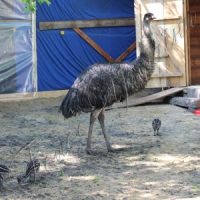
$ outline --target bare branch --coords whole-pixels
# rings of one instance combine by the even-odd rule
[[[30,145],[36,140],[34,139],[30,142],[28,142],[17,151],[17,153],[16,153],[11,161],[9,168],[11,168],[13,162],[16,157],[20,152],[21,151],[24,149],[28,148],[26,147],[30,147]]]

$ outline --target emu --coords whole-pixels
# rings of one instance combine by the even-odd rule
[[[3,182],[5,178],[9,175],[10,171],[8,167],[4,165],[0,164],[0,192],[2,190],[3,186]]]
[[[157,118],[156,118],[152,121],[152,125],[154,132],[154,136],[158,135],[158,132],[161,126],[161,120]],[[157,130],[157,135],[156,133]]]
[[[69,118],[78,114],[82,112],[91,112],[89,129],[87,143],[86,152],[89,154],[95,154],[95,152],[91,150],[91,142],[93,126],[97,117],[100,123],[105,140],[107,146],[108,152],[116,152],[118,149],[113,149],[109,141],[105,128],[104,119],[104,115],[105,107],[109,107],[114,103],[118,101],[123,101],[128,98],[128,96],[138,92],[144,89],[154,70],[155,44],[152,33],[151,29],[150,24],[155,18],[152,13],[148,13],[144,15],[143,22],[143,31],[144,33],[142,37],[139,45],[140,49],[140,56],[135,60],[130,62],[112,63],[97,63],[85,69],[78,77],[66,95],[61,104],[59,109],[62,113],[65,118]]]

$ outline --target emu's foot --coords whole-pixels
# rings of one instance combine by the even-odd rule
[[[86,153],[90,155],[97,155],[97,152],[95,151],[90,150],[92,149],[86,149]]]
[[[111,148],[107,150],[109,151],[107,152],[116,153],[117,153],[124,150],[124,148],[120,148],[116,149]]]
[[[31,184],[35,183],[35,180],[30,179],[26,182]]]

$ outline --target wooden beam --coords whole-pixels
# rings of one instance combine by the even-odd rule
[[[78,28],[73,28],[74,31],[80,35],[78,36],[80,36],[88,43],[97,51],[106,59],[110,62],[115,62],[115,60],[108,54],[99,46],[89,37],[80,29]]]
[[[125,108],[134,106],[142,104],[147,103],[154,100],[163,98],[170,95],[181,91],[185,89],[182,87],[178,87],[176,88],[171,88],[167,90],[162,91],[155,94],[144,97],[137,99],[135,99],[128,101],[128,105],[126,105],[126,102],[120,103],[115,103],[113,106],[106,109],[107,110],[118,108]]]
[[[181,72],[173,72],[175,73],[171,73],[159,74],[154,74],[150,77],[155,78],[169,77],[178,77],[183,76],[183,73]]]
[[[0,22],[31,22],[31,20],[22,20],[24,19],[20,20],[2,20],[1,18]]]
[[[170,56],[166,54],[167,55],[163,55],[159,56],[161,55],[156,55],[155,58],[168,58]]]
[[[123,53],[116,59],[116,62],[121,62],[123,60],[125,60],[123,59],[127,57],[127,55],[129,55],[136,47],[136,42],[134,43]]]
[[[160,18],[155,19],[152,21],[162,21],[165,20],[163,21],[168,20],[177,20],[183,18],[181,16],[178,16],[174,17]]]
[[[51,30],[57,29],[76,28],[80,28],[99,27],[107,27],[126,26],[134,26],[135,24],[135,18],[117,18],[115,19],[110,19],[92,20],[76,20],[58,21],[40,22],[39,23],[39,29],[42,30]]]

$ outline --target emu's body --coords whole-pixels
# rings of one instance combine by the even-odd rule
[[[155,18],[152,13],[148,13],[144,16],[143,25],[144,34],[140,43],[140,56],[135,60],[131,62],[111,63],[97,63],[89,67],[83,71],[75,81],[71,88],[64,99],[60,107],[60,109],[65,118],[68,118],[72,116],[76,116],[77,113],[84,112],[91,112],[89,129],[87,145],[86,149],[87,153],[92,154],[91,147],[91,142],[92,130],[94,122],[97,117],[101,125],[107,146],[108,151],[112,152],[114,151],[111,146],[106,133],[104,123],[104,111],[105,107],[110,106],[115,102],[125,100],[128,96],[138,92],[144,89],[153,72],[154,68],[154,61],[155,43],[152,37],[152,33],[150,27],[150,22]]]
[[[4,179],[8,176],[10,171],[8,167],[4,165],[0,164],[0,192],[2,190],[3,184]]]
[[[157,118],[155,118],[152,122],[152,126],[154,130],[154,136],[156,136],[156,132],[157,130],[157,134],[158,136],[158,132],[161,126],[161,120]]]
[[[31,160],[28,164],[27,162],[26,170],[25,174],[21,175],[20,174],[17,178],[18,183],[22,183],[23,182],[29,177],[29,180],[30,182],[34,180],[35,181],[36,174],[39,170],[40,166],[40,164],[38,160],[39,159],[35,159]]]

